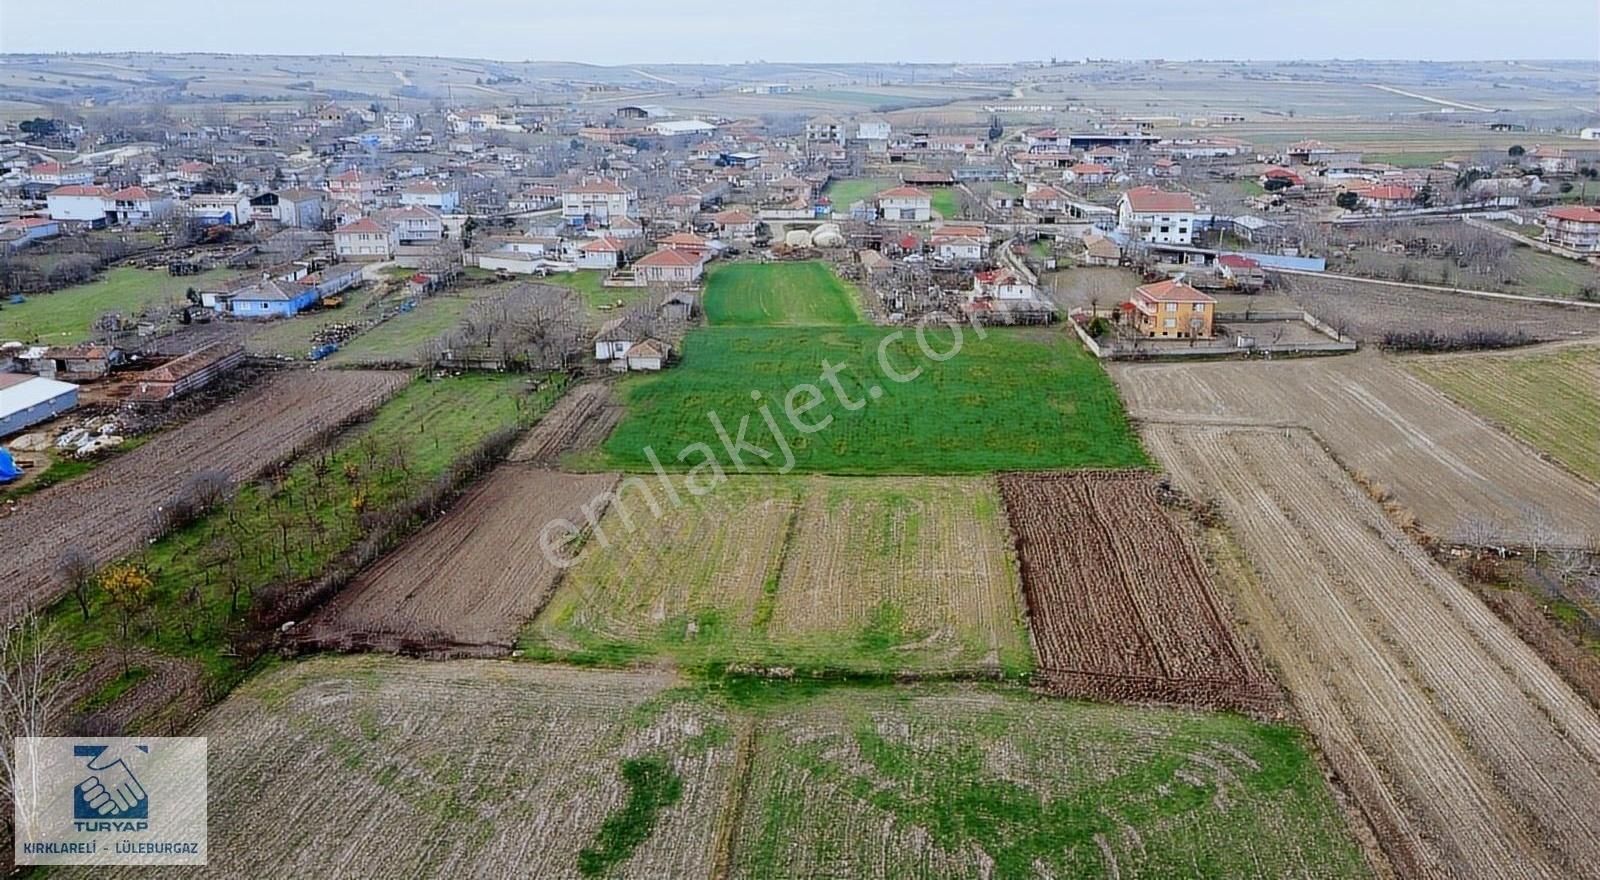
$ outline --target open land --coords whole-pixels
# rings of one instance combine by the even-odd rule
[[[161,271],[125,267],[110,269],[94,281],[48,293],[30,295],[21,305],[7,304],[0,306],[0,342],[14,340],[64,346],[91,339],[91,327],[104,313],[117,313],[130,320],[148,308],[168,303],[186,303],[183,296],[187,290],[227,276],[228,272],[217,270],[197,276],[175,277]]]
[[[838,277],[825,262],[809,261],[777,264],[737,263],[717,267],[709,273],[705,288],[704,309],[709,324],[716,325],[839,325],[860,323],[858,294],[849,284]]]
[[[402,547],[362,573],[310,622],[306,639],[317,646],[342,650],[375,649],[417,653],[509,653],[518,630],[543,605],[561,569],[541,549],[542,527],[555,518],[581,523],[583,505],[608,491],[616,477],[603,474],[573,475],[508,464],[494,471],[443,516]]]
[[[698,499],[683,492],[684,507],[672,510],[657,485],[648,485],[666,514],[651,517],[643,484],[619,486],[618,496],[549,604],[523,636],[522,647],[530,657],[594,663],[668,662],[688,667],[760,666],[872,674],[957,672],[1016,676],[1030,667],[1016,577],[1008,558],[999,499],[992,482],[976,479],[734,477]]]
[[[1186,492],[1218,501],[1238,544],[1233,557],[1238,605],[1288,688],[1301,715],[1367,817],[1391,860],[1405,876],[1568,877],[1586,873],[1600,855],[1600,817],[1589,807],[1600,794],[1600,722],[1592,708],[1504,624],[1389,521],[1387,514],[1303,430],[1147,424],[1146,439]]]
[[[1388,491],[1413,514],[1422,530],[1439,537],[1454,537],[1468,527],[1482,526],[1492,538],[1520,543],[1535,539],[1547,544],[1582,546],[1598,526],[1594,514],[1600,507],[1600,490],[1549,462],[1460,407],[1388,359],[1371,352],[1343,357],[1296,361],[1113,365],[1112,373],[1129,402],[1131,415],[1140,421],[1309,427],[1341,462],[1377,490]],[[1549,526],[1558,526],[1559,536],[1542,535]]]
[[[568,454],[585,452],[598,448],[623,415],[623,408],[616,400],[610,385],[600,382],[589,382],[572,389],[531,429],[508,457],[510,461],[555,464]]]
[[[279,373],[261,386],[114,459],[77,480],[59,484],[21,499],[5,520],[10,550],[0,564],[0,583],[6,584],[2,610],[7,616],[29,602],[47,601],[62,592],[54,571],[68,548],[80,548],[100,564],[136,549],[153,529],[156,507],[171,503],[191,477],[201,471],[219,471],[235,482],[248,479],[314,441],[319,435],[376,406],[407,382],[405,374],[349,371]]]
[[[746,452],[742,458],[749,470],[783,471],[786,458],[763,423],[759,408],[767,406],[789,440],[795,471],[846,474],[943,474],[1079,467],[1139,467],[1146,462],[1102,367],[1075,341],[1058,332],[988,330],[981,339],[968,327],[959,338],[941,329],[926,332],[927,347],[948,360],[933,361],[919,347],[915,330],[893,335],[872,327],[844,327],[813,332],[772,328],[707,328],[685,338],[682,363],[664,375],[625,378],[617,388],[629,411],[605,444],[595,467],[650,471],[649,448],[667,468],[695,467],[705,456],[691,448],[698,443],[732,470],[709,414],[714,411],[732,436],[748,415],[747,439],[770,453],[770,459]],[[800,417],[803,424],[828,426],[810,435],[796,431],[785,416],[784,403],[792,388],[815,385],[825,399]],[[834,380],[845,393],[843,402],[820,376],[825,363],[841,367]],[[896,375],[880,375],[879,350],[883,351]],[[904,384],[892,380],[920,368],[923,372]]]
[[[1600,483],[1600,347],[1584,345],[1509,354],[1442,355],[1407,359],[1404,367],[1463,406],[1499,426],[1591,482]]]
[[[1506,334],[1511,341],[1527,343],[1600,335],[1600,309],[1562,306],[1449,293],[1422,288],[1373,283],[1354,279],[1281,274],[1274,277],[1284,293],[1319,318],[1362,343],[1383,344],[1400,337],[1422,334],[1447,341],[1464,340],[1486,333]]]
[[[1017,546],[1040,680],[1049,688],[1067,695],[1095,699],[1165,702],[1268,712],[1277,704],[1277,694],[1260,666],[1235,637],[1227,610],[1219,602],[1206,567],[1185,535],[1157,501],[1154,480],[1148,473],[1091,472],[1075,474],[1006,474],[999,480]]]
[[[834,180],[822,192],[831,202],[836,213],[841,215],[846,214],[853,203],[869,199],[877,193],[899,185],[900,180],[890,177],[878,177]]]

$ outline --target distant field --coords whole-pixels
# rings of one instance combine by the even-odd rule
[[[370,363],[414,362],[420,345],[456,327],[473,303],[488,294],[482,289],[475,289],[465,294],[435,296],[421,299],[414,311],[397,314],[347,343],[326,362],[334,366]]]
[[[749,416],[747,439],[771,453],[767,460],[747,451],[741,458],[750,470],[783,471],[787,459],[764,425],[758,409],[766,404],[789,441],[796,471],[847,474],[945,474],[1081,467],[1142,467],[1148,464],[1102,366],[1062,332],[990,329],[981,340],[970,327],[963,328],[959,350],[949,330],[928,331],[925,342],[934,354],[955,353],[942,362],[933,361],[919,347],[915,330],[887,339],[891,331],[867,326],[820,330],[769,328],[708,328],[691,333],[684,341],[682,363],[663,374],[628,378],[617,386],[629,412],[590,465],[649,472],[648,447],[669,467],[686,468],[702,464],[708,455],[733,468],[708,414],[714,411],[727,429],[737,433],[739,420]],[[833,420],[809,435],[796,431],[784,413],[785,397],[799,387],[794,405],[808,429]],[[880,349],[898,378],[924,371],[902,384],[880,371]],[[843,400],[822,375],[824,361],[832,366]],[[814,403],[806,385],[818,387],[822,401]]]
[[[993,482],[970,478],[830,478],[740,477],[654,517],[642,488],[625,486],[545,610],[524,633],[521,646],[529,658],[588,663],[662,662],[693,668],[720,668],[732,665],[866,674],[961,673],[1019,676],[1032,668],[1019,588],[1008,553],[1003,511]],[[669,503],[652,483],[658,505]]]
[[[1424,168],[1461,154],[1447,151],[1406,151],[1396,152],[1363,153],[1364,162],[1388,164],[1404,168]]]
[[[1330,271],[1401,281],[1497,291],[1532,296],[1545,296],[1571,299],[1600,291],[1600,271],[1585,263],[1541,251],[1531,247],[1514,245],[1506,259],[1505,268],[1510,280],[1503,281],[1497,275],[1481,275],[1461,269],[1452,259],[1388,254],[1365,250],[1355,252],[1343,262],[1329,265]]]
[[[854,202],[868,199],[879,192],[900,185],[900,180],[890,177],[833,180],[822,193],[831,200],[834,210],[841,214],[846,213]]]
[[[931,189],[931,208],[946,220],[956,219],[959,211],[954,187],[940,187]]]
[[[838,325],[860,323],[857,295],[851,285],[839,278],[825,262],[810,261],[797,263],[736,263],[719,266],[709,274],[704,293],[704,309],[709,323],[715,325]]]
[[[1600,347],[1571,347],[1548,353],[1489,356],[1454,356],[1410,359],[1404,363],[1410,371],[1463,406],[1492,421],[1589,480],[1600,483]]]
[[[91,325],[103,314],[116,311],[130,320],[147,307],[169,302],[182,302],[187,289],[233,274],[219,269],[198,276],[172,277],[165,272],[133,268],[113,268],[94,281],[48,293],[29,295],[22,305],[0,304],[0,341],[39,341],[57,345],[69,345],[89,339]]]

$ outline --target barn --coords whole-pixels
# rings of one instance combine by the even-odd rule
[[[77,402],[78,385],[19,373],[2,373],[0,377],[0,437],[11,435],[74,408]]]

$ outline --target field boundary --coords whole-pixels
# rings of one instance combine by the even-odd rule
[[[1332,279],[1373,284],[1402,289],[1418,289],[1453,294],[1508,301],[1590,309],[1600,309],[1600,303],[1586,302],[1580,300],[1530,296],[1477,289],[1403,282],[1330,272],[1316,272],[1288,269],[1272,269],[1275,273]]]

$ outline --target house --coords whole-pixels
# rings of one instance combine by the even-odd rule
[[[1185,193],[1170,192],[1147,186],[1125,191],[1118,204],[1118,230],[1147,242],[1186,245],[1192,244],[1197,210],[1192,197]]]
[[[1171,159],[1167,158],[1156,159],[1150,169],[1150,175],[1159,178],[1177,178],[1181,173],[1181,166]]]
[[[681,291],[670,294],[664,298],[657,311],[658,317],[664,320],[681,322],[690,320],[695,314],[697,298],[692,294]]]
[[[626,366],[629,371],[659,371],[664,367],[670,355],[670,346],[663,342],[652,338],[647,338],[626,349]]]
[[[397,244],[402,245],[442,241],[444,234],[444,225],[441,216],[434,211],[424,207],[407,206],[399,208],[383,210],[374,213],[373,219],[392,230]]]
[[[23,181],[25,186],[31,186],[41,190],[54,187],[75,185],[84,186],[93,184],[95,175],[91,168],[65,165],[53,161],[40,163],[30,166],[24,174]]]
[[[1541,173],[1548,175],[1564,175],[1577,173],[1577,160],[1560,148],[1540,145],[1527,155],[1527,160],[1539,169]]]
[[[50,218],[62,224],[98,227],[107,224],[106,203],[111,192],[102,186],[73,184],[61,186],[51,190],[46,196],[47,208]]]
[[[711,220],[721,235],[726,238],[739,239],[753,239],[756,232],[757,220],[753,215],[741,210],[727,210],[712,215]]]
[[[324,194],[316,190],[296,188],[264,193],[250,199],[252,215],[258,221],[273,221],[292,228],[316,228],[322,224],[324,217]]]
[[[242,192],[232,193],[203,193],[191,195],[186,203],[189,214],[197,221],[205,225],[246,226],[253,222],[253,213],[249,196]]]
[[[392,132],[408,132],[414,130],[417,126],[417,119],[413,114],[398,112],[383,113],[383,124],[385,129]]]
[[[1108,165],[1114,168],[1124,168],[1128,163],[1129,157],[1127,152],[1107,145],[1095,147],[1084,154],[1084,161],[1094,164]]]
[[[242,318],[263,318],[290,317],[321,302],[325,297],[332,296],[359,284],[364,276],[361,267],[349,264],[337,264],[319,272],[304,274],[296,272],[275,275],[267,274],[214,296],[215,307]]]
[[[325,184],[330,197],[336,200],[364,203],[375,201],[383,182],[373,175],[365,174],[355,169],[351,169],[329,178]]]
[[[1048,218],[1058,216],[1067,212],[1069,208],[1068,195],[1055,187],[1047,185],[1031,185],[1023,196],[1022,202],[1024,209]]]
[[[46,239],[61,235],[61,225],[53,219],[37,217],[24,217],[0,223],[0,243],[13,248],[20,247],[34,241]]]
[[[656,243],[658,249],[684,251],[703,260],[709,257],[713,249],[713,243],[709,240],[688,232],[679,232],[667,236],[661,239]]]
[[[865,143],[870,151],[879,153],[886,152],[891,135],[891,126],[888,121],[874,118],[858,121],[857,132],[857,138]]]
[[[400,203],[404,206],[414,206],[428,208],[440,214],[455,213],[459,207],[459,194],[455,187],[427,181],[408,184],[401,191]]]
[[[1367,209],[1380,211],[1403,210],[1416,207],[1417,190],[1401,184],[1387,184],[1361,188],[1352,190],[1358,197],[1362,206]]]
[[[1084,238],[1085,251],[1082,260],[1085,266],[1107,266],[1114,267],[1121,264],[1122,256],[1122,248],[1115,241],[1108,237],[1100,235],[1089,235]]]
[[[1260,183],[1266,190],[1301,188],[1305,187],[1305,180],[1301,175],[1287,168],[1281,167],[1270,167],[1259,178]],[[1281,181],[1275,184],[1274,181]]]
[[[1557,207],[1546,211],[1543,218],[1544,231],[1542,239],[1556,245],[1585,253],[1600,253],[1600,209],[1586,206]]]
[[[885,220],[899,221],[928,222],[932,217],[931,196],[926,192],[911,186],[899,186],[879,192],[873,199],[878,217]]]
[[[1217,266],[1221,276],[1234,287],[1247,290],[1255,290],[1264,286],[1266,280],[1265,271],[1257,260],[1238,254],[1224,254],[1217,258]]]
[[[177,166],[170,176],[170,180],[190,186],[204,182],[212,172],[212,167],[207,163],[195,161],[188,161]]]
[[[141,186],[130,186],[115,191],[106,197],[106,211],[109,222],[122,225],[139,226],[164,220],[174,212],[174,202],[170,195],[149,190]]]
[[[21,373],[0,373],[0,437],[12,435],[69,410],[76,406],[78,389],[76,385]]]
[[[1308,139],[1291,144],[1285,149],[1285,157],[1290,165],[1324,165],[1341,155],[1340,151],[1320,141]]]
[[[1062,175],[1063,182],[1085,185],[1103,185],[1111,182],[1116,173],[1115,169],[1108,165],[1088,163],[1079,163],[1065,170]]]
[[[614,216],[638,217],[637,191],[623,186],[614,180],[607,178],[585,180],[565,188],[561,192],[562,217],[565,222],[574,225],[583,225],[591,221],[603,226]]]
[[[661,249],[640,259],[633,264],[634,274],[646,284],[679,285],[693,284],[699,280],[703,272],[703,259],[690,251],[675,249]]]
[[[45,378],[58,379],[80,383],[103,378],[111,371],[112,365],[122,362],[122,354],[117,349],[98,345],[82,344],[71,346],[49,346],[40,351],[36,351],[29,370]]]
[[[363,218],[336,229],[334,233],[335,253],[343,260],[372,262],[392,259],[398,243],[394,230],[370,218]]]
[[[1029,152],[1054,152],[1062,145],[1062,134],[1058,129],[1052,128],[1029,129],[1023,133],[1023,140]]]
[[[974,277],[974,287],[972,292],[974,297],[1007,300],[1033,299],[1037,295],[1033,285],[1015,274],[1012,270],[1003,268],[976,273]]]
[[[826,143],[843,144],[845,137],[845,127],[838,119],[831,116],[822,116],[808,120],[805,129],[805,138],[808,143]]]
[[[1189,285],[1179,278],[1138,287],[1124,309],[1136,331],[1152,338],[1212,338],[1215,299]]]
[[[579,246],[576,263],[581,268],[610,270],[618,267],[625,246],[621,240],[610,236],[602,236]]]
[[[616,362],[625,359],[627,352],[644,334],[637,330],[638,321],[630,315],[624,315],[607,321],[602,324],[594,338],[595,360]]]

